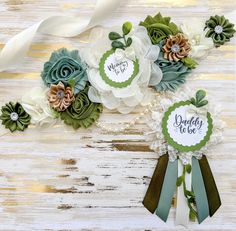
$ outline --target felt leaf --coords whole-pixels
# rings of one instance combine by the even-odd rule
[[[181,59],[181,62],[187,67],[191,69],[197,68],[196,67],[198,64],[195,60],[189,57],[184,57],[186,58]]]
[[[119,33],[115,32],[110,32],[109,35],[109,39],[112,40],[116,40],[122,38],[122,37]]]
[[[123,49],[124,49],[125,46],[122,42],[118,41],[113,41],[112,44],[111,43],[113,49],[118,49],[116,48]]]
[[[127,47],[131,46],[132,42],[132,38],[130,36],[127,40]]]
[[[192,168],[190,164],[189,164],[185,166],[187,173],[189,173],[190,175]]]
[[[202,107],[208,104],[208,101],[206,100],[201,101],[200,103],[198,103],[197,107]]]
[[[197,103],[202,101],[205,97],[206,96],[206,92],[203,90],[198,90],[196,94],[196,99]]]
[[[123,34],[125,35],[129,34],[132,29],[132,23],[130,22],[125,22],[122,27]]]
[[[181,176],[177,178],[176,184],[178,187],[181,186],[181,185],[183,181],[183,176]]]

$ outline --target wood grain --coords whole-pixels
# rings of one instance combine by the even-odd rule
[[[175,211],[172,207],[167,224],[148,212],[142,205],[142,201],[157,161],[157,155],[149,149],[142,132],[148,131],[145,121],[141,122],[124,134],[115,135],[102,133],[98,128],[94,127],[87,130],[80,130],[76,132],[63,125],[57,125],[52,128],[40,129],[32,126],[25,133],[7,134],[1,127],[0,158],[0,230],[4,231],[11,230],[129,230],[181,230],[185,228],[174,226]],[[223,108],[223,119],[226,123],[225,142],[212,150],[210,162],[222,199],[222,206],[213,218],[206,220],[201,226],[193,222],[187,230],[209,230],[222,231],[236,230],[236,177],[235,173],[236,165],[235,144],[236,140],[235,73],[235,39],[228,44],[213,51],[199,66],[189,78],[188,84],[198,88],[207,89],[209,93]],[[0,0],[0,47],[2,48],[8,39],[17,33],[38,21],[51,15],[60,14],[68,15],[79,14],[85,17],[94,10],[95,0]],[[87,33],[79,37],[68,39],[39,35],[35,38],[34,43],[27,55],[21,64],[7,72],[0,73],[0,106],[11,100],[15,101],[20,99],[24,92],[35,86],[41,85],[40,73],[44,64],[52,51],[61,47],[76,48],[86,45]],[[219,0],[158,0],[131,0],[122,2],[122,6],[102,25],[109,26],[120,24],[127,19],[136,24],[148,14],[154,14],[159,11],[172,17],[177,23],[196,17],[206,19],[217,12],[222,14],[236,9],[236,2],[232,0],[223,1]],[[117,124],[130,121],[135,117],[135,113],[125,116],[113,112],[105,111],[100,122]]]

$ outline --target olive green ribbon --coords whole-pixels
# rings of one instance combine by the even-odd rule
[[[175,190],[176,190],[176,183],[178,175],[178,161],[177,158],[174,162],[170,162],[169,160],[167,167],[165,176],[161,193],[157,209],[156,210],[156,215],[160,218],[161,218],[165,223],[168,217],[168,216]]]
[[[199,163],[203,179],[206,191],[208,201],[209,209],[210,217],[211,215],[211,218],[221,205],[221,202],[218,190],[213,176],[209,164],[205,155],[203,155],[202,159],[199,160]]]
[[[201,171],[198,160],[194,157],[192,159],[192,186],[195,197],[196,205],[197,209],[198,219],[199,224],[209,216],[209,209],[207,196],[205,187]]]
[[[168,155],[166,154],[159,158],[158,162],[152,177],[148,188],[146,194],[142,203],[143,203],[144,207],[148,209],[151,213],[154,213],[157,207],[159,201],[163,183],[165,175],[168,162]]]

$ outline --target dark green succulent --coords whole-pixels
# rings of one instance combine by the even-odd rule
[[[99,117],[101,112],[102,112],[103,108],[102,104],[91,102],[88,96],[88,87],[87,87],[79,93],[76,97],[74,102],[64,111],[60,113],[60,116],[63,121],[64,119],[64,124],[70,125],[75,129],[77,129],[81,127],[87,128],[91,126]]]
[[[30,116],[24,109],[20,103],[15,103],[9,102],[9,103],[2,107],[1,109],[2,115],[1,113],[0,119],[2,120],[2,124],[8,129],[12,132],[17,131],[23,131],[27,128],[30,123],[31,118]]]
[[[226,42],[230,41],[231,40],[229,39],[233,37],[235,32],[234,25],[235,24],[230,23],[229,20],[222,16],[214,15],[216,16],[211,16],[209,20],[206,21],[204,30],[208,29],[207,34],[206,32],[206,37],[211,37],[216,47],[218,47],[222,45]]]
[[[160,12],[157,15],[153,17],[151,16],[147,16],[147,18],[143,21],[145,22],[140,22],[140,26],[144,26],[147,29],[149,37],[154,45],[158,44],[158,43],[166,38],[170,35],[175,35],[180,32],[176,24],[172,22],[170,17],[163,17]]]

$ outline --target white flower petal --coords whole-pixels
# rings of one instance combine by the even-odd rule
[[[152,68],[150,81],[149,82],[149,86],[154,86],[158,85],[161,81],[163,77],[163,75],[162,71],[158,65],[154,64],[152,64]]]
[[[46,92],[45,88],[41,88],[37,87],[32,89],[24,95],[23,94],[22,101],[22,105],[24,109],[31,117],[31,123],[40,126],[51,126],[55,124],[56,122],[55,116],[49,105],[46,94]]]
[[[96,103],[100,103],[102,102],[101,99],[99,92],[94,87],[90,86],[88,92],[88,96],[91,101]]]

